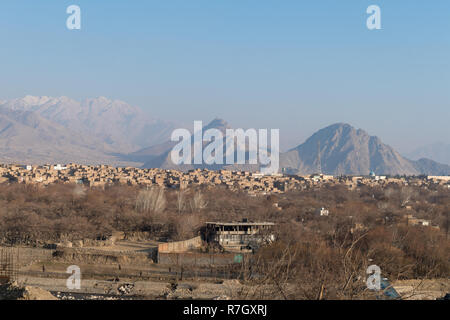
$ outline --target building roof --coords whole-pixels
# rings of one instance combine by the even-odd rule
[[[223,226],[271,226],[275,225],[275,223],[269,222],[206,222],[206,224],[220,225]]]

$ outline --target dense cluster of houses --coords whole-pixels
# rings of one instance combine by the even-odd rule
[[[321,174],[304,176],[276,174],[268,175],[242,171],[221,170],[215,171],[198,169],[185,172],[175,170],[153,169],[144,169],[129,167],[116,167],[105,165],[94,166],[75,164],[59,165],[28,166],[20,165],[0,165],[0,183],[14,182],[32,184],[73,183],[86,185],[92,187],[102,187],[106,185],[115,183],[142,186],[148,186],[155,185],[166,188],[177,188],[184,189],[192,185],[199,185],[214,186],[223,185],[232,190],[239,190],[251,193],[281,193],[294,189],[307,189],[319,185],[327,184],[332,185],[346,185],[350,190],[362,185],[377,186],[375,185],[386,186],[390,184],[423,186],[433,184],[441,184],[450,187],[450,176],[406,177],[391,177],[370,175],[366,176],[335,176]]]

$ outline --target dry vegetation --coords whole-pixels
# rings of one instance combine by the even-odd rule
[[[450,242],[448,237],[450,202],[449,190],[437,186],[434,190],[422,188],[390,186],[386,189],[363,187],[351,192],[343,187],[324,187],[314,190],[290,192],[279,196],[251,196],[241,193],[232,192],[223,188],[178,190],[164,190],[156,188],[142,189],[129,186],[114,186],[103,189],[87,188],[77,185],[57,184],[46,187],[18,184],[0,185],[0,232],[3,243],[19,243],[33,245],[86,238],[103,239],[116,230],[126,232],[145,232],[149,238],[171,240],[185,239],[197,235],[204,222],[210,220],[230,221],[245,218],[256,221],[272,221],[277,223],[276,230],[278,241],[256,253],[252,263],[247,266],[244,273],[245,279],[255,284],[259,291],[241,292],[241,297],[290,298],[349,298],[362,297],[368,292],[364,283],[366,266],[373,264],[380,266],[384,276],[392,280],[401,279],[448,278],[450,273]],[[403,217],[407,214],[430,220],[439,228],[408,226]],[[329,207],[330,217],[319,217],[315,211],[320,207]]]

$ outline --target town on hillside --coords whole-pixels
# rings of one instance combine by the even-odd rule
[[[81,184],[91,187],[103,187],[113,184],[123,184],[137,186],[158,186],[163,188],[184,189],[194,185],[211,186],[223,186],[235,191],[245,191],[251,194],[264,193],[262,194],[281,193],[291,190],[303,190],[322,185],[344,185],[351,190],[363,185],[370,186],[386,186],[393,184],[404,186],[408,185],[425,187],[435,184],[443,185],[450,188],[450,176],[380,176],[372,172],[366,176],[335,176],[323,174],[299,175],[293,175],[277,174],[265,175],[261,173],[242,171],[196,169],[185,172],[175,170],[155,169],[143,169],[131,167],[116,167],[105,165],[92,166],[71,163],[67,165],[44,165],[38,166],[9,164],[0,165],[0,183],[15,182],[19,183],[48,185],[54,183],[68,183]]]

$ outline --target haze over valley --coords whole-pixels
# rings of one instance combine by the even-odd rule
[[[170,153],[176,142],[170,141],[170,134],[176,128],[184,125],[189,130],[190,123],[182,124],[153,117],[139,108],[118,100],[113,100],[103,97],[87,99],[80,102],[67,97],[27,96],[21,98],[0,102],[0,160],[5,163],[37,164],[54,163],[108,164],[122,166],[186,170],[196,168],[248,170],[253,171],[259,170],[259,165],[203,165],[177,166],[171,162]],[[280,166],[286,174],[309,174],[317,172],[320,168],[323,173],[336,175],[349,174],[367,174],[372,171],[382,174],[400,175],[450,175],[450,165],[439,163],[427,157],[429,148],[418,149],[411,161],[375,136],[371,136],[362,129],[357,129],[346,123],[336,123],[319,130],[304,142],[289,150],[280,154]],[[232,126],[222,119],[214,119],[203,128],[215,128],[223,132]],[[446,160],[445,148],[441,148],[439,159]],[[430,151],[430,156],[436,155]],[[320,152],[320,166],[318,166]]]

